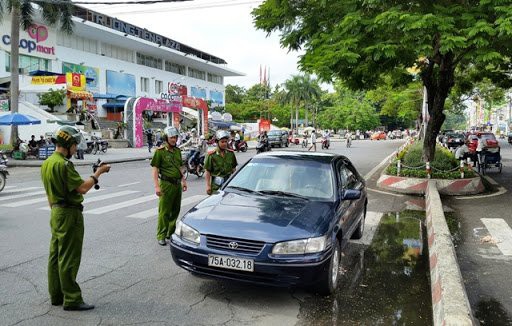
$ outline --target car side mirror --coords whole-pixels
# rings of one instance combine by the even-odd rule
[[[344,200],[352,200],[359,199],[361,196],[361,191],[359,190],[351,189],[347,189],[342,191],[341,199]]]

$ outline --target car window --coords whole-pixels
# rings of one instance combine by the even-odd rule
[[[279,131],[270,131],[266,134],[270,135],[277,136],[281,134]]]
[[[482,134],[481,137],[482,139],[487,140],[496,140],[495,136],[493,135],[495,134]]]
[[[263,160],[254,160],[245,165],[226,186],[246,188],[255,191],[281,191],[308,197],[309,198],[332,199],[334,192],[333,179],[332,170],[328,164],[313,161],[297,160],[293,159],[267,158]]]

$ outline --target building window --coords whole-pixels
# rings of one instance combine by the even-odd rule
[[[28,56],[20,54],[19,57],[19,70],[21,74],[27,75],[31,71],[40,70],[47,71],[51,71],[51,60],[47,59]],[[10,72],[11,68],[10,67],[10,53],[5,53],[5,68],[6,72]]]
[[[129,62],[134,62],[133,54],[133,50],[115,46],[107,43],[102,43],[101,46],[101,55],[102,55],[116,59]]]
[[[140,81],[141,85],[141,92],[149,92],[149,78],[141,77]]]
[[[171,72],[182,75],[186,75],[186,70],[185,66],[174,63],[173,62],[165,61],[165,70],[169,72]]]
[[[209,73],[208,74],[208,81],[213,83],[222,84],[223,84],[223,78],[224,77]]]
[[[137,52],[137,64],[138,64],[158,69],[162,69],[162,59],[143,54]]]
[[[192,68],[189,67],[188,72],[188,76],[194,78],[204,80],[206,80],[206,73],[203,71],[202,71]]]
[[[163,82],[159,80],[155,80],[155,93],[158,94],[159,94],[163,92]]]
[[[97,54],[98,47],[98,43],[96,40],[90,39],[75,35],[70,35],[66,33],[62,32],[63,33],[58,33],[57,38],[57,44],[61,46],[70,48],[86,52]]]

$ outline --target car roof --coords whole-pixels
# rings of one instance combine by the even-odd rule
[[[335,160],[339,158],[349,160],[344,156],[341,155],[330,153],[314,152],[292,151],[273,151],[269,152],[260,153],[252,158],[265,157],[270,157],[283,158],[295,160],[311,160],[323,163],[331,163]]]

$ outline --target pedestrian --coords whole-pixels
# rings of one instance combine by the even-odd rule
[[[152,131],[151,129],[147,129],[146,132],[147,141],[148,145],[148,150],[150,153],[153,146],[153,136]]]
[[[163,145],[157,149],[151,161],[152,171],[152,176],[155,188],[155,192],[159,199],[157,230],[157,240],[160,245],[165,246],[167,241],[175,230],[176,220],[180,212],[181,204],[182,192],[187,190],[187,184],[182,171],[185,168],[182,161],[181,151],[177,146],[177,141],[179,133],[175,127],[166,127],[163,133]]]
[[[206,171],[205,173],[206,183],[206,193],[210,195],[219,189],[228,178],[235,172],[237,164],[236,156],[233,151],[228,149],[228,142],[230,135],[228,131],[221,130],[216,133],[217,146],[215,150],[208,152],[205,161],[204,167]]]
[[[310,138],[311,144],[311,145],[308,150],[309,152],[313,147],[315,152],[316,152],[316,131],[314,130],[312,130],[312,133]]]
[[[83,133],[80,132],[80,141],[78,145],[77,154],[77,158],[80,160],[84,160],[84,153],[86,149],[87,151],[87,142],[83,134]]]
[[[110,170],[110,165],[100,165],[94,174],[84,180],[79,175],[70,159],[77,150],[77,146],[80,140],[80,132],[77,128],[70,126],[60,126],[51,141],[57,146],[55,152],[45,160],[41,168],[41,176],[51,210],[50,226],[52,235],[50,245],[48,267],[48,285],[51,302],[53,306],[62,305],[64,310],[89,310],[95,307],[84,303],[80,288],[76,281],[81,259],[84,230],[84,224],[82,212],[83,195],[87,193],[98,181],[99,176]]]

